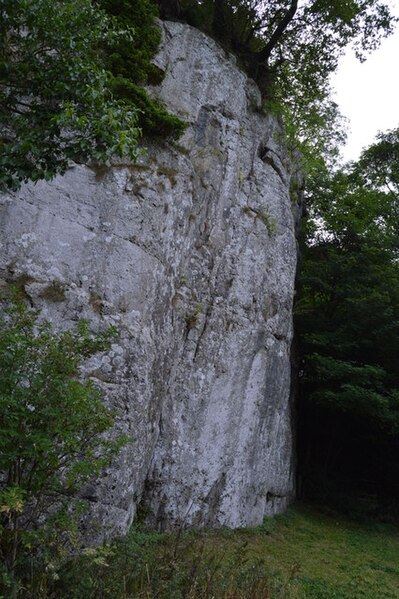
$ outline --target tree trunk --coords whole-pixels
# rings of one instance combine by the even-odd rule
[[[273,50],[275,49],[288,26],[293,19],[297,11],[298,5],[298,0],[291,0],[291,3],[289,9],[272,34],[270,39],[263,48],[258,54],[260,61],[267,63]]]

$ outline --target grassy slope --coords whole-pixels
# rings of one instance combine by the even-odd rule
[[[68,598],[119,599],[159,598],[172,599],[399,599],[399,529],[377,524],[366,526],[355,523],[338,516],[328,516],[308,507],[296,506],[283,516],[266,520],[262,526],[254,529],[208,531],[204,533],[192,532],[175,536],[134,530],[126,541],[120,542],[100,559],[80,558],[55,596]]]
[[[265,522],[263,528],[269,526],[270,534],[264,535],[257,531],[249,533],[248,552],[264,558],[266,568],[278,580],[283,581],[283,597],[285,592],[287,596],[312,598],[367,599],[399,598],[399,530],[375,525],[367,528],[339,517],[326,516],[308,508],[301,507],[291,510],[284,516]],[[242,536],[245,532],[236,532],[238,537]]]

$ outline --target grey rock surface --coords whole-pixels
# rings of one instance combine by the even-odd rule
[[[143,502],[150,522],[163,530],[177,526],[245,526],[259,524],[265,516],[283,510],[294,494],[294,465],[290,381],[290,349],[292,337],[292,310],[297,254],[290,188],[290,166],[276,119],[260,114],[260,92],[216,43],[188,25],[163,23],[163,41],[156,62],[167,72],[162,85],[151,90],[190,125],[177,144],[152,144],[136,165],[118,164],[103,169],[75,166],[52,182],[24,186],[20,192],[0,199],[0,279],[23,286],[27,297],[58,327],[64,327],[81,318],[90,319],[95,330],[114,323],[121,332],[109,353],[93,357],[84,371],[103,387],[107,402],[118,410],[117,428],[133,438],[108,473],[90,488],[90,499],[104,535],[126,532],[139,502]]]

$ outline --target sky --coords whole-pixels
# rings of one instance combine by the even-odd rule
[[[366,62],[360,63],[355,57],[353,51],[349,50],[341,61],[337,74],[332,78],[332,85],[336,92],[335,99],[339,106],[342,114],[349,119],[349,131],[347,144],[342,153],[345,160],[356,160],[363,148],[371,144],[379,130],[383,131],[394,128],[399,127],[399,25],[397,25],[394,34],[382,41],[381,46],[369,56]],[[399,17],[399,0],[391,0],[386,2],[391,6],[393,14]]]

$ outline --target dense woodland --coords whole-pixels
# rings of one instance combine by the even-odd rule
[[[328,80],[345,48],[352,43],[361,61],[393,30],[394,22],[386,5],[378,0],[307,0],[299,4],[296,0],[158,0],[81,0],[78,9],[75,0],[4,0],[0,7],[0,183],[2,190],[16,189],[27,180],[49,179],[66,170],[69,160],[102,162],[114,154],[135,160],[148,137],[176,140],[186,125],[147,94],[144,85],[162,80],[163,73],[150,63],[161,39],[155,17],[179,20],[202,29],[238,57],[241,67],[258,82],[264,99],[263,110],[275,112],[285,128],[288,147],[306,178],[306,214],[300,238],[301,261],[295,310],[298,444],[298,493],[302,497],[352,513],[364,509],[369,516],[399,520],[399,129],[383,133],[356,163],[340,164],[338,147],[346,136],[338,109],[332,100]],[[101,407],[97,391],[74,380],[80,359],[105,346],[113,331],[93,340],[85,328],[58,336],[46,325],[37,331],[35,314],[26,309],[18,298],[4,298],[8,306],[0,323],[0,470],[8,473],[0,493],[0,553],[2,558],[0,587],[4,597],[46,597],[45,591],[19,592],[29,562],[49,564],[78,534],[61,501],[55,516],[41,529],[33,527],[25,512],[26,505],[41,517],[56,492],[70,498],[75,490],[65,477],[65,455],[72,459],[70,474],[84,481],[93,466],[93,434],[108,430],[114,416]],[[74,410],[70,411],[60,399],[60,413],[54,413],[51,396],[67,397]],[[102,445],[105,463],[124,442],[122,438],[113,446]],[[44,459],[50,446],[64,449],[51,463]],[[76,437],[88,449],[84,460],[77,461]],[[50,412],[54,418],[54,431],[40,428]],[[39,549],[45,539],[49,548],[44,556]],[[35,406],[37,390],[42,389],[40,402]],[[63,535],[62,549],[54,539]],[[21,443],[29,432],[30,443]]]
[[[302,260],[296,309],[296,331],[299,348],[299,367],[298,430],[301,491],[304,495],[352,509],[359,499],[368,501],[370,510],[397,518],[399,494],[399,383],[398,374],[399,310],[398,218],[399,180],[399,129],[379,136],[379,140],[363,153],[359,161],[334,170],[309,182],[308,197],[309,216],[303,233]]]

